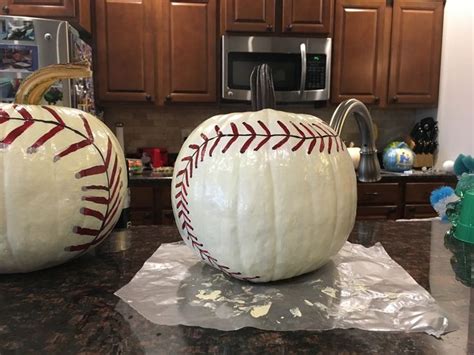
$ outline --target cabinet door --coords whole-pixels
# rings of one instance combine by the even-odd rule
[[[387,85],[387,77],[389,50],[389,42],[391,19],[391,9],[386,6],[386,0],[337,0],[335,10],[335,26],[334,31],[332,85],[331,101],[335,103],[354,97],[367,104],[384,104],[386,99]]]
[[[75,0],[6,0],[2,10],[4,14],[12,15],[25,16],[48,17],[73,17],[75,14]]]
[[[216,44],[217,40],[216,25],[217,20],[216,11],[216,0],[200,1],[171,1],[167,0],[162,3],[163,7],[161,19],[163,27],[159,32],[160,58],[160,67],[159,74],[161,78],[160,83],[163,83],[160,96],[166,101],[179,102],[209,102],[216,101]]]
[[[373,220],[382,219],[392,220],[400,218],[400,212],[398,206],[357,206],[357,212],[356,219],[370,220],[375,219]]]
[[[282,32],[291,33],[312,33],[329,34],[331,30],[332,7],[333,1],[329,0],[283,0]]]
[[[436,211],[432,208],[432,206],[428,204],[420,205],[413,205],[409,204],[405,206],[404,214],[404,218],[406,219],[419,218],[428,218],[437,216],[437,215]]]
[[[411,103],[433,105],[437,103],[438,97],[443,17],[443,1],[429,0],[395,0],[393,10],[393,16],[389,89],[389,103]]]
[[[401,192],[399,183],[358,183],[357,187],[358,205],[398,205],[400,202]]]
[[[258,32],[274,32],[275,24],[275,0],[224,0],[223,4],[225,8],[224,12],[225,24],[225,31],[231,31]]]
[[[151,26],[152,2],[145,0],[96,0],[96,27],[95,33],[97,44],[96,48],[97,64],[97,83],[99,100],[108,101],[152,101],[154,96],[154,44]]]

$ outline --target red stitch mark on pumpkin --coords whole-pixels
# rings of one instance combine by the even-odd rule
[[[265,133],[264,136],[265,137],[254,149],[254,151],[257,151],[268,142],[271,138],[271,133],[267,126],[261,121],[259,119],[258,123]]]
[[[256,136],[256,132],[253,128],[252,126],[245,122],[242,122],[242,123],[246,129],[250,132],[250,136],[241,148],[240,153],[245,153],[246,151],[254,140],[255,140]]]
[[[227,153],[226,152],[231,146],[238,138],[239,136],[239,132],[234,122],[230,123],[230,124],[232,131],[231,138],[225,146],[222,151],[223,154]]]
[[[92,190],[100,190],[109,191],[109,188],[107,186],[101,185],[86,185],[88,186],[83,186],[82,189],[83,191]]]
[[[7,122],[10,118],[9,114],[4,110],[0,108],[0,124]]]
[[[284,138],[272,147],[273,150],[275,150],[281,147],[290,139],[290,134],[291,136],[289,129],[286,127],[287,126],[280,121],[277,121],[278,125],[282,128],[285,134],[284,133]]]
[[[84,207],[80,209],[80,213],[86,216],[90,216],[95,218],[101,221],[104,219],[104,215],[99,211],[92,209]]]

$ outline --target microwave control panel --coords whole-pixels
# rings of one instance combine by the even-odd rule
[[[324,89],[326,85],[326,55],[322,54],[307,54],[307,66],[306,81],[305,90],[313,90]]]

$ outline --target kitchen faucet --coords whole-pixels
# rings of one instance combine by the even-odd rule
[[[360,161],[358,171],[358,179],[362,182],[372,182],[379,181],[381,178],[379,161],[377,157],[375,143],[372,118],[367,108],[363,103],[356,99],[352,98],[344,101],[337,107],[330,120],[330,125],[340,137],[346,119],[350,116],[353,115],[357,122],[361,138],[362,145],[360,152]]]

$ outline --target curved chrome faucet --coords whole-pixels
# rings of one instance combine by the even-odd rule
[[[377,158],[377,151],[375,145],[373,126],[373,122],[370,114],[367,108],[363,103],[356,99],[349,99],[344,101],[338,106],[333,114],[329,125],[340,135],[346,120],[352,113],[356,120],[360,132],[362,144],[360,154],[361,156],[358,171],[358,180],[364,182],[372,182],[379,181],[381,178],[379,162]]]

